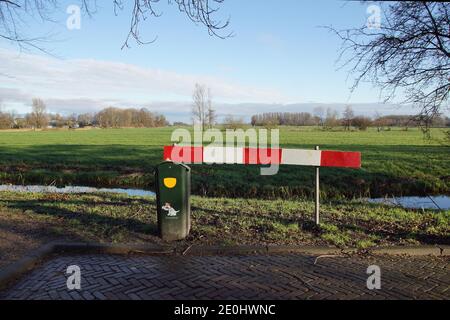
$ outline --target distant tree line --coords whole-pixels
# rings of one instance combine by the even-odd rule
[[[415,127],[419,125],[416,116],[408,115],[381,115],[377,113],[374,117],[360,116],[356,116],[350,106],[347,106],[340,118],[337,111],[331,108],[325,110],[321,107],[314,109],[313,114],[307,112],[291,113],[282,112],[274,113],[264,113],[251,116],[251,126],[264,126],[266,127],[287,125],[292,126],[320,126],[326,129],[341,126],[346,130],[353,128],[361,130],[365,130],[369,127],[375,127],[380,131],[387,127],[402,127],[406,128],[411,127]],[[436,115],[429,120],[428,127],[450,127],[450,118],[442,115]]]
[[[300,126],[317,125],[319,121],[308,112],[292,113],[285,113],[279,112],[277,113],[265,113],[257,115],[252,116],[251,120],[251,124],[255,126],[264,125],[279,125]]]
[[[102,110],[93,116],[92,123],[104,128],[133,127],[160,127],[168,125],[166,118],[162,115],[154,113],[144,108],[140,109],[136,109],[132,108],[124,109],[110,107]],[[82,120],[87,120],[88,115],[84,113]]]
[[[33,129],[54,128],[75,128],[91,126],[106,128],[135,127],[159,127],[168,125],[168,122],[164,116],[150,111],[144,108],[139,109],[131,108],[123,109],[111,107],[106,108],[96,113],[91,113],[64,115],[47,113],[46,105],[43,100],[36,98],[32,100],[32,111],[24,116],[18,116],[13,112],[0,112],[0,129],[16,129],[29,128]]]

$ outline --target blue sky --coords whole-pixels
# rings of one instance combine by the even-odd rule
[[[351,78],[347,79],[347,70],[338,70],[336,62],[340,42],[337,37],[320,26],[332,25],[338,28],[364,25],[368,16],[366,11],[370,3],[348,2],[332,0],[310,1],[289,0],[277,1],[239,0],[225,0],[217,16],[222,19],[231,18],[230,25],[224,32],[233,31],[235,36],[224,40],[209,36],[204,26],[193,24],[174,6],[163,1],[155,7],[163,14],[158,18],[150,18],[141,25],[141,35],[145,41],[158,37],[154,44],[138,45],[131,41],[131,48],[121,50],[129,25],[130,7],[114,16],[112,1],[98,1],[98,11],[90,18],[83,15],[80,30],[66,29],[67,6],[77,2],[73,0],[61,4],[51,23],[28,19],[28,27],[33,35],[52,34],[50,42],[42,44],[52,55],[31,51],[20,52],[17,47],[6,42],[0,42],[0,97],[3,109],[14,109],[24,113],[29,109],[30,97],[39,96],[46,100],[50,110],[63,113],[93,111],[108,105],[123,106],[145,106],[168,115],[169,120],[188,120],[191,95],[195,82],[201,82],[211,87],[220,114],[235,113],[247,117],[255,112],[283,110],[284,106],[292,112],[293,106],[309,111],[308,104],[336,105],[338,109],[347,103],[352,104],[357,113],[373,114],[375,104],[381,101],[378,90],[366,83],[350,96]],[[400,113],[408,109],[378,105],[382,113]]]

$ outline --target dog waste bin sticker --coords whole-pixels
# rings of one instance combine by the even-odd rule
[[[164,206],[162,206],[162,210],[166,211],[168,217],[177,217],[177,214],[181,211],[179,210],[175,210],[170,203],[166,202]],[[173,177],[168,177],[163,179],[164,186],[169,189],[173,189],[176,185],[177,183],[177,179]]]
[[[177,215],[177,213],[181,210],[178,210],[178,211],[173,208],[172,207],[170,203],[165,203],[164,207],[163,205],[161,209],[167,212],[167,216],[172,217],[176,217]]]
[[[168,188],[171,189],[175,187],[177,183],[177,179],[176,178],[172,178],[170,177],[168,178],[164,178],[163,183],[164,181],[164,185]]]

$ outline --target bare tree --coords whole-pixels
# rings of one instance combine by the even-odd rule
[[[207,107],[206,116],[206,123],[207,123],[209,128],[212,128],[216,122],[216,118],[217,118],[215,109],[213,108],[211,91],[209,87],[208,89]]]
[[[373,124],[372,120],[368,117],[362,116],[356,116],[358,117],[354,117],[351,122],[353,126],[357,128],[362,131],[368,130],[366,129]]]
[[[200,124],[202,131],[207,124],[211,126],[215,120],[215,111],[212,106],[211,90],[204,85],[199,85],[201,84],[196,83],[193,95],[192,116],[194,124]]]
[[[315,107],[313,111],[314,116],[318,119],[319,125],[322,126],[324,125],[325,115],[325,111],[323,107],[317,106],[319,107]]]
[[[386,122],[382,116],[382,114],[380,112],[376,111],[374,117],[373,125],[377,127],[377,132],[380,132],[386,124]]]
[[[343,124],[346,130],[350,130],[353,118],[354,118],[354,114],[353,110],[350,105],[347,105],[343,113],[343,119],[342,117]]]
[[[0,129],[10,129],[14,127],[14,117],[13,115],[9,113],[5,113],[0,111]]]
[[[317,121],[315,119],[310,113],[306,112],[299,112],[295,113],[285,112],[273,112],[269,113],[258,114],[251,117],[251,125],[254,126],[280,125],[295,126],[304,126],[317,125]]]
[[[167,119],[162,115],[156,114],[144,108],[138,109],[133,108],[123,109],[112,107],[108,107],[100,111],[93,116],[88,114],[82,115],[84,119],[85,123],[95,123],[104,128],[112,128],[135,127],[158,127],[167,125]],[[80,122],[80,116],[78,121]]]
[[[94,116],[93,114],[89,113],[86,113],[78,115],[77,121],[80,127],[85,127],[93,124]]]
[[[384,16],[380,27],[374,30],[370,25],[338,31],[330,27],[342,40],[342,49],[339,57],[344,66],[351,66],[350,73],[356,75],[352,90],[356,88],[360,82],[367,80],[380,87],[385,97],[385,102],[393,99],[399,90],[405,96],[402,102],[418,107],[420,111],[417,120],[426,122],[443,108],[448,109],[448,100],[450,88],[450,3],[426,2],[407,2],[399,1],[385,5],[380,4]]]
[[[29,121],[33,128],[41,128],[45,127],[48,123],[48,116],[46,112],[46,106],[43,100],[39,98],[33,98],[32,101],[32,111],[29,115],[28,121]]]
[[[43,21],[53,21],[52,16],[64,2],[59,0],[0,0],[0,38],[6,39],[18,44],[21,47],[31,47],[45,51],[42,46],[43,42],[48,41],[48,37],[44,36],[31,35],[23,31],[27,29],[27,18],[38,18]],[[232,36],[232,32],[224,34],[221,31],[229,26],[229,19],[222,21],[215,18],[216,14],[224,0],[167,0],[168,4],[173,4],[182,13],[186,15],[188,19],[195,23],[204,25],[207,29],[209,34],[220,38],[224,38]],[[132,7],[131,12],[130,25],[127,36],[122,47],[129,47],[129,42],[132,38],[139,44],[143,44],[153,42],[156,38],[150,41],[142,41],[139,31],[142,22],[151,17],[158,17],[162,14],[156,9],[161,0],[135,0],[131,1],[117,0],[110,0],[116,15],[121,11],[126,10],[129,5]],[[97,12],[96,0],[78,0],[81,11],[90,16]]]
[[[242,117],[238,117],[231,115],[227,115],[223,121],[223,124],[226,129],[230,129],[234,130],[244,128],[245,126],[245,122],[243,118]]]
[[[338,125],[338,115],[337,111],[331,108],[328,108],[326,114],[325,122],[325,126],[328,128],[332,128]]]

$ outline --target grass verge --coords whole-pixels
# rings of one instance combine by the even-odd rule
[[[312,202],[286,200],[273,200],[206,198],[194,196],[192,200],[192,231],[187,239],[179,242],[180,245],[189,244],[203,244],[226,245],[240,244],[311,245],[327,245],[341,247],[356,247],[363,249],[381,245],[416,244],[450,244],[450,211],[439,212],[411,210],[358,202],[335,202],[322,204],[321,209],[322,223],[320,227],[314,226],[311,221],[314,206]],[[0,253],[2,264],[14,258],[13,255],[51,240],[93,241],[106,243],[164,243],[157,236],[157,224],[155,198],[129,197],[117,194],[51,194],[0,192]]]

